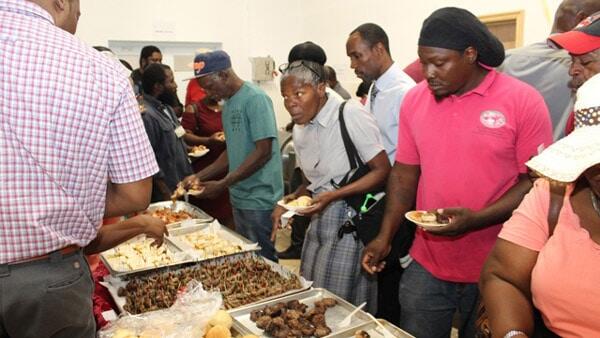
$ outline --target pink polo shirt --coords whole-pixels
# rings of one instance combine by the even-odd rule
[[[404,164],[419,165],[421,170],[417,194],[416,207],[420,210],[453,207],[465,207],[476,211],[484,208],[497,200],[516,183],[519,174],[528,172],[524,163],[553,141],[549,113],[541,95],[532,87],[520,81],[491,69],[477,88],[460,96],[451,95],[437,103],[425,80],[408,92],[401,107],[396,161]],[[418,229],[410,252],[411,256],[437,278],[448,281],[474,283],[478,281],[483,263],[494,243],[500,228],[500,224],[454,237],[436,236]]]

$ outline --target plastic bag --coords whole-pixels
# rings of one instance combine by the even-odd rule
[[[98,333],[98,338],[200,338],[204,336],[204,332],[208,322],[222,306],[222,298],[220,293],[216,292],[205,291],[200,282],[192,279],[178,296],[176,302],[168,309],[160,310],[137,315],[127,315],[120,318],[106,327]]]

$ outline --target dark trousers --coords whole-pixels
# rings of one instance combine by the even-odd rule
[[[475,321],[477,314],[477,303],[479,295],[477,283],[461,283],[444,281],[436,278],[417,262],[413,260],[404,272],[400,284],[400,302],[402,309],[400,327],[416,337],[431,338],[445,338],[450,337],[454,314],[458,313],[459,324],[458,322],[459,338],[475,338]]]
[[[95,337],[95,322],[92,311],[92,301],[93,283],[87,262],[80,250],[65,256],[58,252],[54,252],[46,259],[13,265],[4,264],[0,266],[0,338],[42,338],[46,337],[83,338],[90,338]]]
[[[401,310],[399,300],[399,288],[398,288],[403,271],[398,259],[394,259],[390,260],[386,260],[386,266],[384,270],[378,273],[378,304],[376,317],[384,319],[393,324],[399,326]]]

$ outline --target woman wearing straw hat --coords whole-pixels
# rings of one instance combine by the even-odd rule
[[[587,337],[598,336],[600,329],[600,181],[600,87],[600,75],[596,75],[585,83],[579,90],[576,104],[576,131],[554,144],[526,164],[541,176],[510,219],[504,225],[497,242],[483,269],[480,285],[493,336],[516,337],[532,336],[534,329],[533,306],[539,310],[545,325],[554,333],[564,337]]]

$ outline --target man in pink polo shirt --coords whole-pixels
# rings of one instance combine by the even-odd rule
[[[455,8],[441,8],[425,20],[420,34],[418,52],[426,79],[408,92],[401,107],[396,160],[388,182],[388,200],[380,234],[364,250],[363,267],[374,274],[383,268],[382,259],[389,253],[390,242],[406,212],[412,209],[415,203],[418,210],[436,210],[451,219],[448,225],[432,230],[418,229],[410,254],[413,260],[404,272],[400,283],[401,327],[417,337],[449,337],[454,314],[460,314],[460,337],[473,337],[478,293],[477,283],[483,263],[495,242],[501,223],[507,219],[531,186],[524,163],[541,149],[552,142],[551,124],[548,110],[540,94],[527,84],[497,72],[492,68],[501,64],[504,58],[503,46],[476,17],[466,10]]]

